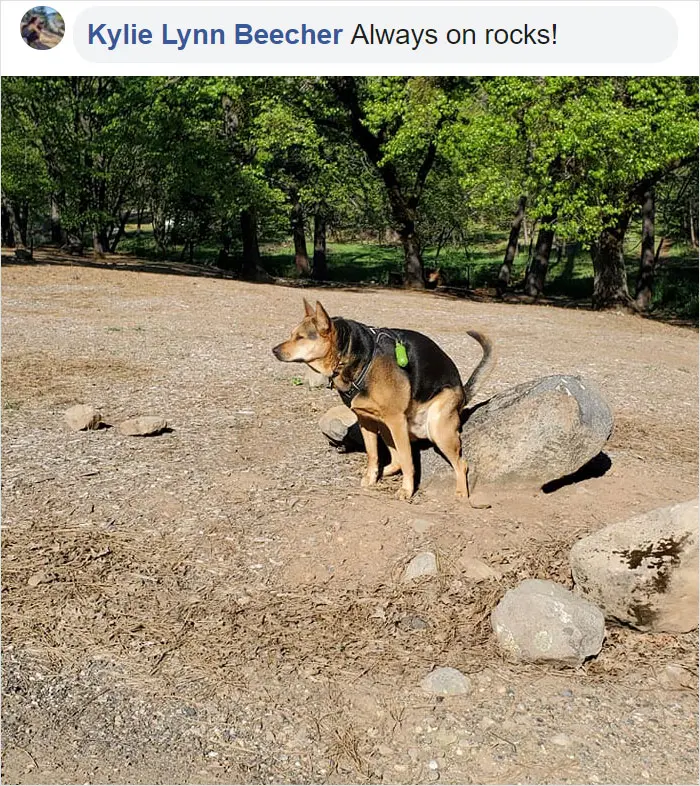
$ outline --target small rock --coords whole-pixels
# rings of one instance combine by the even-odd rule
[[[27,581],[27,586],[34,588],[39,585],[48,581],[47,573],[41,571],[32,575]]]
[[[433,525],[433,522],[425,519],[413,519],[410,523],[413,530],[418,534],[426,534]]]
[[[86,430],[94,430],[98,429],[102,421],[100,412],[94,407],[90,405],[78,404],[67,410],[65,414],[65,419],[71,429],[75,431]]]
[[[608,618],[627,624],[644,631],[687,632],[698,627],[698,500],[658,509],[609,526],[577,542],[570,552],[572,574],[578,590],[587,598],[601,607]]]
[[[328,383],[328,377],[318,372],[307,366],[306,375],[306,382],[309,389],[325,388]]]
[[[431,552],[422,552],[414,557],[405,568],[403,576],[403,581],[407,582],[423,576],[437,575],[438,571],[437,564],[437,560],[435,554]]]
[[[456,743],[458,739],[458,735],[452,731],[444,729],[437,732],[434,739],[436,744],[442,747],[447,747]]]
[[[357,417],[351,409],[343,405],[337,405],[328,410],[319,420],[319,427],[323,434],[335,445],[341,445],[352,448],[364,448],[364,441],[362,437]]]
[[[466,577],[476,581],[482,581],[491,579],[496,580],[501,579],[503,574],[499,571],[493,568],[485,562],[479,559],[463,555],[459,561],[459,565]]]
[[[441,696],[465,694],[471,691],[471,682],[466,676],[456,669],[449,667],[438,667],[428,674],[421,682],[421,688],[428,693]]]
[[[428,628],[429,624],[419,616],[413,615],[407,615],[400,620],[399,627],[405,630],[424,630]]]
[[[664,687],[671,690],[693,689],[695,686],[695,679],[692,673],[687,669],[681,665],[676,663],[669,663],[664,668],[657,676],[658,682]]]
[[[570,746],[572,741],[570,737],[563,733],[559,733],[550,738],[550,742],[554,745],[561,747],[566,747]]]
[[[598,654],[602,647],[605,631],[603,614],[597,607],[554,582],[539,580],[525,580],[514,589],[508,591],[491,614],[491,624],[499,644],[503,651],[514,659],[529,662],[556,662],[579,665],[587,658]]]
[[[161,417],[155,416],[142,416],[125,420],[118,425],[118,429],[121,434],[125,436],[147,436],[159,434],[168,427],[167,421]]]
[[[395,755],[394,749],[389,746],[385,744],[381,744],[377,746],[377,752],[381,755],[387,757],[391,757]]]
[[[433,759],[428,762],[428,768],[431,770],[436,771],[439,769],[439,765],[437,761]]]

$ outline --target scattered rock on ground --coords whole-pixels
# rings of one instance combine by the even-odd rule
[[[125,436],[147,436],[159,434],[168,427],[167,421],[163,418],[158,416],[140,416],[123,421],[118,425],[118,429],[121,434]]]
[[[470,692],[472,687],[471,682],[468,678],[458,670],[450,667],[437,667],[424,678],[421,683],[421,688],[430,694],[443,696],[464,694]]]
[[[658,682],[664,687],[671,690],[697,689],[697,679],[688,669],[677,663],[668,663],[657,675]]]
[[[687,632],[698,627],[698,500],[658,509],[609,526],[577,542],[571,550],[570,559],[574,581],[581,594],[602,608],[607,617],[645,631]]]
[[[420,617],[415,615],[407,615],[400,620],[398,624],[401,629],[406,631],[425,630],[430,627],[428,623]]]
[[[502,650],[513,659],[531,662],[551,661],[579,665],[588,657],[597,655],[601,650],[605,631],[603,614],[596,606],[554,582],[530,579],[507,592],[492,613],[491,618],[492,627]]]
[[[426,534],[435,523],[431,521],[426,519],[413,519],[410,523],[413,530],[418,534]]]
[[[309,389],[325,388],[328,383],[328,377],[307,366],[306,373],[306,382]]]
[[[319,425],[322,432],[333,444],[338,446],[342,445],[348,448],[364,448],[364,443],[355,413],[349,408],[341,404],[331,408],[320,418]]]
[[[93,430],[98,429],[102,422],[100,413],[93,405],[77,404],[66,411],[65,415],[65,419],[71,429],[76,431],[85,430]]]
[[[494,485],[537,489],[546,483],[559,479],[575,472],[600,453],[612,431],[613,417],[610,409],[597,386],[592,381],[569,375],[551,375],[520,384],[497,395],[473,411],[463,428],[462,437],[463,453],[469,464],[469,483],[472,490],[478,485]],[[453,481],[452,470],[444,459],[432,449],[422,453],[422,475],[429,484]]]
[[[493,568],[485,562],[477,558],[471,557],[467,555],[462,555],[459,560],[459,566],[462,572],[466,577],[475,581],[480,581],[492,579],[497,580],[501,578],[503,574],[499,571]]]
[[[420,577],[434,575],[438,574],[437,560],[435,554],[431,552],[423,552],[418,554],[409,562],[404,571],[403,578],[404,581],[410,581]]]

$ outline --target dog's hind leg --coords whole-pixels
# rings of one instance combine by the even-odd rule
[[[449,461],[455,471],[456,489],[456,496],[468,499],[470,506],[476,509],[483,509],[492,507],[487,503],[474,503],[469,492],[468,483],[468,462],[462,457],[461,444],[461,439],[459,431],[460,413],[455,410],[448,413],[443,411],[440,416],[430,423],[430,435],[433,442]]]
[[[395,447],[385,440],[390,454],[390,463],[385,466],[382,470],[382,477],[389,477],[398,474],[401,470],[401,466],[398,452]]]
[[[467,462],[462,458],[461,441],[459,430],[460,426],[460,415],[458,410],[453,407],[442,407],[438,404],[436,409],[432,410],[428,418],[428,428],[430,439],[449,461],[455,473],[456,486],[455,492],[458,497],[469,497],[467,482]]]

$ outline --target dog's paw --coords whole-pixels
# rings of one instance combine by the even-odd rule
[[[413,490],[406,489],[402,487],[396,492],[395,497],[399,500],[410,501],[413,496]]]
[[[361,487],[365,488],[376,485],[378,481],[378,473],[366,473],[362,478],[361,483]]]

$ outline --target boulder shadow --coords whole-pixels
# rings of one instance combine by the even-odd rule
[[[558,479],[547,483],[542,486],[542,491],[546,494],[552,493],[564,487],[589,479],[601,477],[606,474],[612,465],[612,461],[606,453],[602,451],[590,460],[575,472],[564,476]]]

